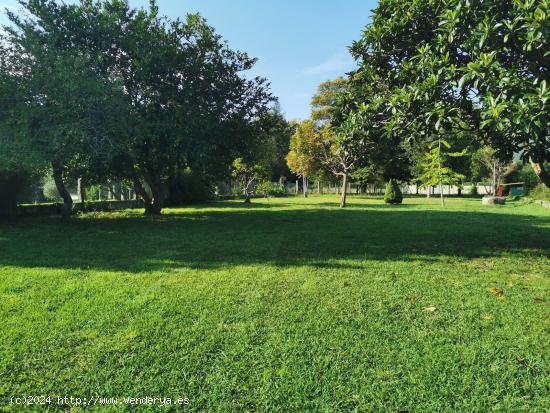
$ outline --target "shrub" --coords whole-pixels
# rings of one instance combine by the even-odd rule
[[[391,179],[388,183],[387,182],[384,198],[385,203],[394,204],[401,204],[403,199],[403,195],[401,190],[396,180]]]
[[[538,186],[541,182],[539,178],[533,169],[530,164],[525,164],[519,173],[518,180],[524,182],[524,186],[526,193],[528,193]]]
[[[279,183],[273,183],[268,181],[264,181],[259,183],[256,187],[256,192],[260,195],[266,197],[281,197],[286,195],[286,193],[284,185]]]
[[[532,190],[529,193],[529,197],[536,200],[550,201],[550,189],[545,186],[545,185],[541,183]]]
[[[175,206],[198,203],[205,202],[212,199],[213,195],[212,186],[204,177],[194,172],[188,168],[179,173],[171,186],[169,196],[165,203],[166,206]]]
[[[475,183],[472,183],[469,190],[469,194],[472,195],[478,195],[478,191],[477,186],[478,184],[474,182]]]

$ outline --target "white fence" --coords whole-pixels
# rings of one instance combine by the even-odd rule
[[[355,182],[349,182],[346,189],[348,194],[379,195],[383,195],[385,191],[385,186],[373,184],[361,185]],[[308,185],[308,192],[311,194],[341,194],[341,184],[330,184],[314,181],[310,181]],[[218,184],[218,194],[223,196],[240,194],[240,184],[236,182]],[[471,194],[472,188],[472,184],[465,184],[460,191],[458,186],[443,185],[443,191],[444,195]],[[289,195],[298,195],[303,193],[302,184],[302,180],[297,181],[288,181],[284,184],[285,193]],[[427,195],[427,189],[416,185],[402,184],[401,188],[404,194],[409,195]],[[477,184],[477,194],[481,195],[492,194],[492,189],[491,184]],[[439,187],[434,187],[430,189],[430,194],[435,195],[440,195]],[[281,185],[277,183],[272,183],[275,185]],[[252,185],[253,190],[256,185]]]

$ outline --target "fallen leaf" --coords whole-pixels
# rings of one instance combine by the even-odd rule
[[[430,307],[428,307],[424,308],[424,311],[430,312],[434,312],[438,309],[436,307],[432,306]]]
[[[545,299],[540,297],[534,297],[533,299],[535,303],[541,303],[545,302]]]
[[[489,293],[490,292],[497,297],[502,297],[503,295],[503,290],[497,287],[491,287],[493,288],[488,288]]]

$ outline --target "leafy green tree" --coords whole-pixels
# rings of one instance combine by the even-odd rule
[[[56,110],[36,115],[42,125],[52,124],[63,130],[50,130],[50,140],[58,139],[71,145],[52,145],[52,158],[54,177],[69,169],[74,159],[85,159],[88,152],[72,147],[73,143],[99,137],[106,139],[96,146],[120,162],[107,162],[111,173],[117,165],[121,174],[133,182],[136,192],[144,201],[147,213],[156,214],[160,213],[172,182],[180,171],[188,167],[211,174],[222,174],[246,145],[252,123],[264,115],[272,98],[267,89],[266,81],[261,78],[247,78],[241,74],[253,67],[256,60],[231,49],[199,15],[188,15],[185,20],[170,21],[160,16],[155,1],[151,2],[149,10],[130,8],[127,1],[82,2],[77,5],[56,4],[52,1],[30,0],[25,6],[32,19],[21,20],[15,15],[10,16],[17,29],[12,31],[11,39],[23,52],[19,56],[38,56],[52,68],[43,75],[57,76],[59,81],[50,84],[66,84],[70,90],[53,90],[42,82],[36,82],[37,95],[57,104],[55,94],[68,96]],[[91,133],[80,125],[67,124],[68,114],[64,109],[73,105],[76,96],[90,96],[82,85],[86,79],[94,80],[94,86],[106,81],[105,89],[90,95],[104,99],[101,107],[112,113],[111,106],[115,108],[117,123],[108,127],[106,133]],[[92,104],[78,102],[78,106],[88,113]],[[78,115],[72,122],[98,118]],[[31,62],[30,69],[37,72],[43,68]],[[57,117],[46,116],[52,113]]]
[[[509,162],[504,162],[499,159],[495,150],[489,146],[484,146],[472,154],[471,159],[472,180],[475,183],[491,180],[491,193],[495,195],[504,173]]]
[[[240,181],[242,191],[245,203],[250,203],[253,192],[253,184],[269,177],[269,166],[265,163],[260,162],[252,163],[248,163],[243,160],[243,158],[236,158],[232,164],[232,176],[236,178]]]
[[[345,93],[348,89],[348,80],[343,77],[338,77],[338,78],[324,82],[319,85],[316,93],[311,100],[311,119],[318,125],[323,123],[330,122],[335,115],[337,102],[341,95]]]
[[[39,153],[41,158],[50,164],[55,184],[64,203],[63,216],[68,217],[72,210],[73,201],[65,182],[70,171],[90,169],[92,160],[107,164],[113,148],[112,136],[124,126],[124,118],[114,103],[122,100],[122,90],[114,88],[108,75],[97,70],[96,66],[98,57],[65,43],[64,33],[50,28],[56,25],[54,16],[61,15],[60,10],[78,12],[78,6],[58,6],[52,2],[31,1],[24,5],[30,15],[34,15],[37,19],[23,19],[9,12],[13,25],[6,29],[7,34],[3,41],[6,50],[4,64],[17,79],[20,95],[16,102],[16,131],[20,144],[30,151]],[[57,21],[62,27],[63,18]]]
[[[306,120],[298,124],[295,132],[292,136],[290,142],[290,150],[287,156],[287,163],[290,170],[298,176],[303,178],[303,195],[307,198],[308,190],[308,177],[312,176],[320,167],[319,161],[320,139],[320,135],[316,129],[313,120]]]
[[[271,175],[270,179],[273,181],[284,181],[291,177],[293,173],[288,167],[286,159],[290,149],[290,141],[292,136],[295,132],[297,127],[297,122],[290,122],[285,119],[278,104],[277,104],[259,120],[261,124],[257,139],[263,142],[263,145],[269,148],[270,153],[267,155],[271,170]]]
[[[24,113],[20,109],[24,104],[25,100],[24,85],[21,78],[10,68],[10,50],[0,37],[0,218],[13,217],[16,213],[17,199],[27,182],[34,176],[38,175],[44,171],[46,163],[38,148],[29,145],[21,126],[24,122]]]
[[[355,120],[356,114],[351,113],[349,117],[337,126],[333,126],[329,124],[325,124],[319,132],[320,140],[319,158],[321,165],[335,176],[341,179],[341,194],[340,207],[345,209],[347,202],[347,189],[349,177],[361,166],[362,155],[365,151],[365,142],[356,136],[362,132],[362,123]]]
[[[448,159],[451,157],[461,157],[466,154],[463,152],[447,152],[444,150],[450,148],[449,143],[441,138],[429,145],[430,150],[425,156],[422,166],[423,174],[418,177],[418,181],[422,182],[422,186],[428,188],[432,186],[439,186],[441,205],[445,206],[443,191],[443,185],[457,185],[464,179],[464,175],[458,173],[452,170],[448,165]]]
[[[493,146],[501,159],[510,158],[513,152],[530,161],[542,180],[548,182],[548,176],[544,164],[550,155],[548,144],[548,96],[549,71],[548,60],[549,18],[548,1],[524,1],[506,0],[495,2],[456,0],[443,1],[431,0],[381,0],[362,38],[353,44],[352,53],[361,64],[357,75],[373,72],[387,81],[390,93],[388,99],[392,118],[387,127],[388,133],[400,135],[402,140],[411,139],[428,142],[438,138],[454,139],[469,134],[474,134],[479,142]]]

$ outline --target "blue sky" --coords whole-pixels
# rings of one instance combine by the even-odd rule
[[[371,11],[376,5],[376,0],[346,0],[339,2],[331,0],[157,0],[161,13],[173,18],[191,12],[200,12],[229,43],[232,48],[243,50],[260,60],[253,72],[269,79],[273,93],[279,97],[282,109],[287,118],[306,118],[309,114],[309,102],[319,83],[345,73],[354,67],[354,63],[347,50],[352,41],[359,38],[364,27],[369,21]],[[18,9],[15,0],[0,0],[0,5]],[[129,0],[134,7],[147,6],[148,0]],[[6,23],[5,16],[0,16],[0,23]]]

